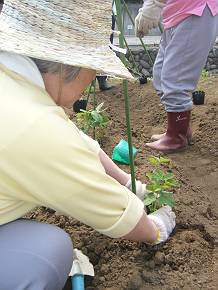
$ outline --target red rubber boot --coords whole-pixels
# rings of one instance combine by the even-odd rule
[[[189,128],[190,119],[190,115],[191,115],[190,111],[185,111],[187,112],[168,112],[167,115],[168,122],[167,126],[168,126],[166,134],[164,135],[158,140],[154,142],[150,143],[146,143],[146,145],[152,149],[160,151],[164,153],[171,153],[178,152],[183,150],[187,147],[188,143],[187,137]]]
[[[189,126],[187,134],[187,137],[188,145],[192,145],[192,131],[190,126]],[[155,141],[159,140],[167,134],[165,133],[161,133],[163,134],[155,134],[151,136],[151,141]]]

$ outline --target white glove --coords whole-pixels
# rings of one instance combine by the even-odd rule
[[[161,15],[161,11],[165,4],[156,0],[146,0],[145,2],[144,0],[144,5],[139,10],[139,12],[135,19],[135,33],[137,37],[141,37],[141,38],[148,34],[149,30],[157,27],[160,20]]]
[[[146,194],[146,184],[142,184],[142,182],[138,180],[135,180],[136,188],[136,195],[140,200],[144,201],[144,198]],[[125,186],[130,190],[132,191],[132,187],[131,176],[130,174],[130,178],[129,180]]]
[[[159,231],[159,235],[157,240],[154,244],[158,244],[167,240],[175,227],[176,223],[175,219],[176,219],[175,213],[172,211],[171,207],[167,206],[165,206],[150,214],[149,213],[148,217],[151,221],[155,222],[154,223],[157,227]]]

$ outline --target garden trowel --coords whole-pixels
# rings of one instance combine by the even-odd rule
[[[79,250],[78,249],[74,249],[73,254],[73,265],[71,271],[69,275],[70,276],[72,277],[72,290],[84,290],[85,288],[84,281],[84,277],[85,275],[90,276],[94,276],[94,268],[92,264],[90,263],[89,258],[85,255]]]

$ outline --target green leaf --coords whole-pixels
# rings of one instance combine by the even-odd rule
[[[161,157],[160,158],[159,162],[160,160],[160,164],[164,164],[162,165],[166,164],[170,164],[171,162],[171,160],[167,158]]]
[[[158,169],[154,170],[153,173],[152,180],[158,183],[162,183],[160,182],[164,181],[164,172],[162,170]]]
[[[174,188],[179,186],[178,182],[174,180],[169,180],[165,182],[163,186],[169,188]]]
[[[156,201],[156,197],[153,193],[149,193],[145,198],[144,200],[144,204],[147,206],[151,204]]]
[[[100,113],[99,113],[95,110],[94,109],[91,113],[92,118],[97,122],[101,123],[103,120],[103,119]]]
[[[148,180],[152,181],[153,175],[153,173],[149,172],[147,174],[146,172],[146,176],[150,179]]]
[[[103,107],[104,103],[105,102],[100,103],[96,108],[96,110],[98,113],[101,112],[101,108]]]
[[[173,193],[171,192],[163,191],[160,193],[159,202],[161,206],[164,205],[170,205],[168,206],[173,207],[174,203],[173,197]]]
[[[158,166],[160,163],[160,161],[158,157],[154,156],[150,156],[148,159],[151,165],[156,166]]]
[[[172,172],[168,172],[170,173],[165,174],[165,180],[168,180],[173,179],[174,176]]]
[[[162,186],[161,188],[160,184],[154,183],[156,184],[148,184],[147,187],[148,190],[154,193],[154,192],[158,192],[162,190]]]
[[[148,177],[149,181],[147,184],[147,189],[149,193],[145,199],[145,204],[152,212],[157,209],[164,205],[168,205],[172,207],[174,205],[173,194],[174,193],[170,192],[172,189],[179,186],[179,184],[175,178],[174,177],[173,173],[169,170],[169,166],[165,166],[171,162],[171,160],[167,158],[161,157],[159,158],[155,156],[150,156],[149,158],[149,162],[155,167],[153,171],[147,173],[146,176]]]
[[[95,88],[92,84],[90,85],[85,89],[84,93],[87,94],[91,94],[89,93],[93,94],[95,90]]]

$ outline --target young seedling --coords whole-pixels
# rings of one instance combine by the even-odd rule
[[[155,211],[161,207],[168,204],[171,208],[174,205],[173,194],[172,190],[180,185],[178,183],[175,179],[173,174],[170,169],[171,160],[161,157],[149,156],[149,162],[153,167],[154,169],[146,174],[149,181],[147,185],[147,191],[148,193],[143,201],[149,210],[150,213]]]
[[[209,72],[204,69],[203,69],[201,73],[201,79],[206,80],[207,80],[209,76]]]
[[[95,90],[93,83],[89,85],[86,89],[84,93],[87,95],[92,94],[94,94]]]
[[[91,130],[93,130],[93,134],[95,135],[95,129],[99,129],[102,134],[102,129],[106,128],[108,124],[109,120],[107,116],[103,112],[107,109],[102,109],[104,103],[100,103],[95,109],[91,110],[81,110],[81,112],[77,114],[76,115],[78,126],[84,133],[89,134]],[[94,140],[96,136],[92,136],[94,137]]]
[[[202,86],[206,85],[205,84],[209,85],[213,84],[213,81],[209,78],[210,76],[209,72],[207,70],[203,69],[201,73],[200,79],[198,83],[197,90],[198,91],[203,91]]]
[[[197,90],[192,93],[193,103],[196,105],[203,105],[205,101],[205,91],[200,86],[205,87],[206,84],[209,85],[211,84],[211,81],[209,79],[209,72],[204,69],[203,69],[201,73],[201,75],[200,79],[198,83]]]

